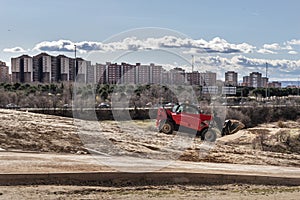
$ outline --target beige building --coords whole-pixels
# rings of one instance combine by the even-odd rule
[[[203,73],[200,73],[200,85],[203,86],[215,86],[216,84],[216,73],[208,71],[207,71]]]
[[[230,86],[237,86],[238,84],[238,73],[233,71],[229,71],[225,72],[225,85]]]
[[[268,78],[266,77],[262,77],[262,74],[258,72],[251,72],[249,76],[245,76],[243,77],[243,81],[242,85],[244,86],[258,88],[263,87],[267,87],[268,85]]]
[[[76,81],[77,81],[85,83],[93,83],[95,78],[94,79],[95,71],[90,61],[87,61],[81,58],[77,58],[76,69]]]
[[[178,67],[171,69],[168,73],[167,71],[168,75],[169,73],[168,84],[174,85],[178,85],[183,84],[186,82],[185,71],[184,69]]]
[[[58,69],[60,72],[58,79],[58,80],[63,81],[70,81],[71,79],[70,73],[71,69],[71,64],[72,60],[64,55],[60,55],[58,56],[57,57],[57,63]]]
[[[22,56],[15,58],[11,58],[11,64],[12,78],[12,82],[18,82],[25,83],[29,83],[34,81],[33,60],[33,58],[27,55],[22,55]]]
[[[9,69],[5,62],[0,61],[0,82],[4,83],[6,82],[10,82],[9,77]]]

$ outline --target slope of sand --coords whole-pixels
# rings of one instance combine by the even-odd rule
[[[254,128],[241,130],[238,133],[217,139],[216,143],[204,143],[200,140],[194,138],[192,134],[176,133],[169,135],[159,133],[154,129],[155,122],[151,121],[142,121],[120,122],[109,121],[95,122],[83,122],[85,127],[77,127],[78,123],[74,123],[73,119],[61,117],[9,110],[0,110],[0,148],[7,150],[17,150],[42,152],[84,154],[88,152],[88,148],[104,154],[123,156],[131,156],[143,158],[163,159],[167,159],[198,162],[202,161],[222,163],[274,165],[300,167],[300,125],[296,122],[285,122],[266,124]]]

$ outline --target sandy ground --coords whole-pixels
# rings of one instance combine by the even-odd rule
[[[137,158],[178,160],[194,163],[203,162],[221,163],[282,166],[299,168],[300,164],[300,126],[298,122],[286,122],[266,124],[254,128],[241,130],[236,134],[217,139],[217,143],[205,143],[190,135],[178,132],[172,135],[165,135],[154,130],[154,121],[116,122],[86,122],[60,117],[8,110],[0,110],[0,148],[6,150],[15,150],[35,152],[45,152],[57,154],[83,156],[90,151],[101,155],[130,156]],[[72,186],[0,186],[0,199],[215,199],[219,198],[226,199],[298,199],[300,192],[299,187],[280,187],[244,185],[202,186],[183,186],[140,187],[115,188]],[[45,157],[45,159],[57,162],[59,166],[72,168],[70,163]],[[81,167],[85,169],[90,166],[91,171],[100,169],[92,163],[83,163]],[[2,165],[8,160],[10,156],[1,155]],[[32,165],[31,159],[27,157],[28,173]],[[50,164],[47,168],[57,169]],[[11,169],[7,169],[4,173],[9,173]],[[15,166],[20,169],[25,166]],[[43,160],[39,163],[43,165]]]
[[[129,156],[139,158],[170,160],[178,160],[198,162],[202,161],[207,162],[245,164],[286,166],[300,167],[300,122],[284,122],[268,124],[264,124],[258,127],[240,130],[238,133],[224,137],[219,137],[215,143],[207,143],[203,142],[199,139],[195,139],[193,134],[189,134],[178,132],[172,135],[167,135],[156,131],[154,121],[133,121],[121,122],[109,121],[95,122],[75,120],[68,118],[38,114],[9,110],[0,110],[0,148],[7,150],[16,150],[40,152],[83,154],[90,152],[103,155],[116,156]]]
[[[123,188],[99,187],[73,186],[32,186],[0,187],[0,199],[9,199],[13,200],[26,199],[72,199],[76,200],[91,199],[123,199],[127,200],[151,199],[155,200],[157,199],[164,200],[185,199],[194,200],[198,199],[209,200],[221,199],[228,200],[255,200],[253,199],[267,200],[271,199],[276,200],[286,199],[291,200],[298,200],[300,193],[300,187],[280,187],[245,185],[233,185],[211,186],[180,186],[176,185],[174,186],[163,186],[157,187],[153,186],[137,187],[121,187]]]

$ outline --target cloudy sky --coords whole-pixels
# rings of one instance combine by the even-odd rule
[[[218,78],[222,78],[224,72],[228,70],[236,70],[239,74],[239,79],[253,71],[258,71],[265,75],[265,67],[268,62],[270,80],[297,80],[300,75],[300,1],[295,0],[277,1],[263,1],[253,0],[249,1],[231,0],[224,1],[220,0],[190,0],[186,1],[180,0],[111,0],[107,1],[99,0],[0,0],[0,8],[1,26],[0,59],[10,65],[10,58],[19,56],[23,54],[35,55],[40,52],[47,52],[52,55],[65,54],[69,56],[74,56],[74,45],[77,45],[78,55],[93,62],[117,61],[136,62],[153,62],[169,66],[183,66],[187,71],[191,70],[191,56],[194,56],[195,70],[202,71],[209,70],[218,72]],[[174,59],[175,54],[182,59]]]

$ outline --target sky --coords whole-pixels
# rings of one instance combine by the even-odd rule
[[[74,56],[74,44],[78,51],[78,56],[93,62],[117,61],[136,62],[153,62],[165,65],[167,69],[178,65],[190,72],[191,68],[192,56],[194,57],[194,70],[203,71],[209,70],[217,72],[219,77],[223,77],[225,71],[232,70],[239,72],[239,79],[253,71],[259,71],[265,76],[265,67],[268,62],[268,76],[271,81],[282,80],[298,80],[300,76],[300,1],[296,0],[277,1],[261,0],[242,1],[238,0],[150,0],[32,0],[0,0],[0,32],[1,36],[0,47],[0,59],[10,65],[10,59],[25,54],[33,56],[41,52],[46,52],[52,55],[64,54],[70,56]]]

